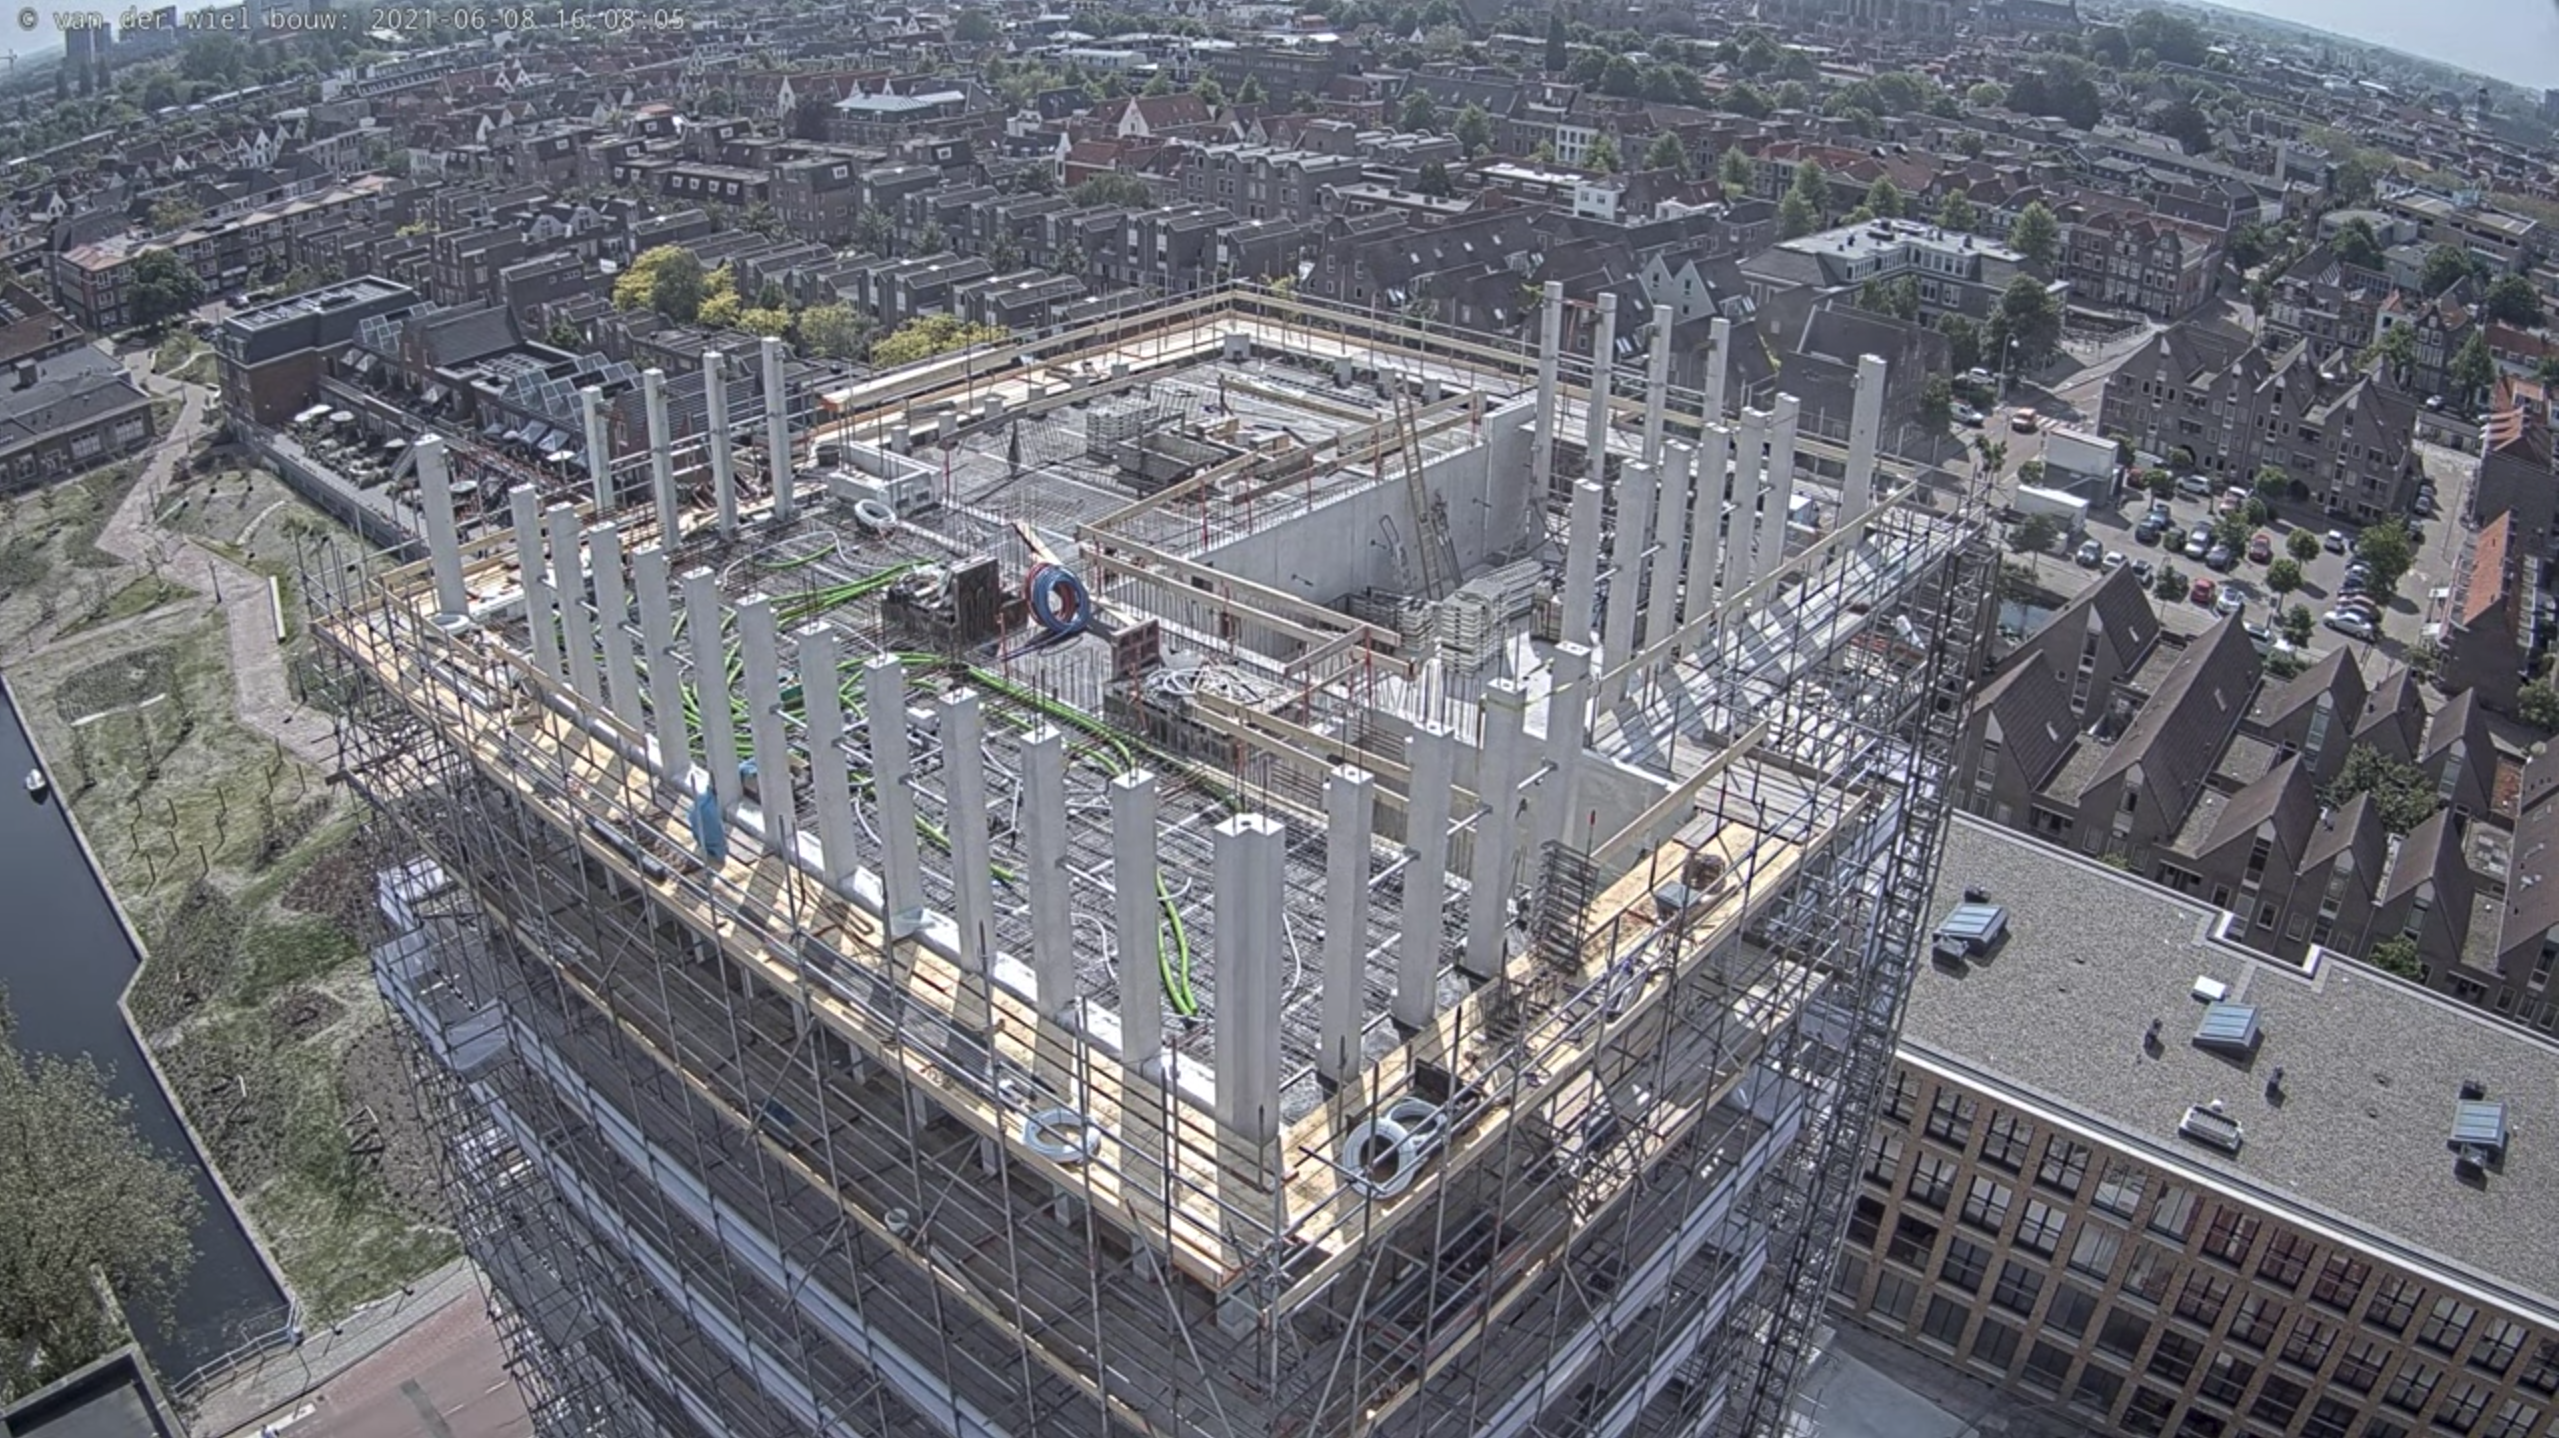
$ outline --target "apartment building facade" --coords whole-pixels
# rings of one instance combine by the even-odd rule
[[[210,293],[240,288],[282,271],[291,263],[290,243],[297,236],[352,215],[370,215],[398,183],[389,176],[368,175],[283,196],[245,203],[203,218],[180,230],[157,236],[126,236],[76,246],[49,256],[49,270],[57,302],[78,325],[93,330],[116,330],[136,321],[129,306],[132,264],[150,250],[170,250],[195,273]]]

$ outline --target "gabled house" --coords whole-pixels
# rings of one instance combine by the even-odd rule
[[[2339,646],[2287,681],[2262,687],[2242,729],[2274,745],[2280,757],[2300,756],[2314,780],[2323,785],[2335,777],[2350,750],[2353,726],[2361,719],[2368,697],[2362,673],[2347,647]]]
[[[2477,691],[2480,701],[2495,712],[2511,712],[2517,696],[2530,632],[2533,585],[2525,549],[2516,540],[2517,525],[2511,513],[2497,515],[2478,531],[2472,542],[2467,581],[2455,596],[2455,605],[2442,634],[2445,684]]]

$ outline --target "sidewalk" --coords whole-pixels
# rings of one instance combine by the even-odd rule
[[[308,1332],[298,1346],[276,1350],[248,1364],[221,1386],[194,1398],[190,1432],[201,1438],[254,1434],[260,1424],[287,1415],[307,1396],[407,1334],[459,1305],[463,1316],[485,1326],[478,1273],[467,1259],[458,1259],[413,1284],[408,1291],[382,1298],[355,1310],[337,1324]]]

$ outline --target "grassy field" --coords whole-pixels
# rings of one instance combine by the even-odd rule
[[[206,599],[99,551],[95,537],[139,470],[133,463],[0,507],[0,645],[32,730],[149,952],[130,1004],[188,1113],[317,1322],[435,1268],[458,1252],[435,1180],[434,1151],[410,1106],[401,1055],[366,962],[375,856],[361,843],[360,804],[270,739],[235,722],[226,627]],[[160,515],[173,542],[201,543],[261,573],[290,574],[296,538],[320,534],[326,523],[267,475],[222,467],[183,480]],[[311,673],[297,618],[290,662]]]

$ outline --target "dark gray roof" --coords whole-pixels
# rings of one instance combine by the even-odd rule
[[[2305,871],[2323,863],[2345,849],[2355,848],[2360,856],[2367,846],[2377,847],[2385,841],[2379,818],[2368,794],[2358,793],[2341,806],[2324,813],[2301,857],[2300,865]]]
[[[2426,714],[2423,698],[2405,665],[2393,665],[2367,696],[2366,706],[2355,727],[2354,743],[2372,745],[2389,757],[2405,759],[2413,756],[2424,729]]]
[[[2529,1310],[2559,1310],[2559,1225],[2549,1222],[2548,1194],[2559,1189],[2559,1133],[2548,1110],[2559,1101],[2559,1048],[2521,1028],[2357,964],[2326,962],[2314,974],[2208,937],[2219,915],[2208,906],[2022,835],[1959,814],[1952,820],[1930,919],[1950,911],[1974,885],[2010,911],[2010,938],[1995,958],[1962,970],[1919,964],[1903,1032],[1902,1052],[2141,1151],[2150,1167],[2175,1170],[2336,1227],[2397,1262],[2454,1273]],[[2473,1078],[2509,1104],[2517,1136],[2501,1167],[2479,1185],[2456,1179],[2446,1145],[2460,1084]],[[2252,1060],[2235,1063],[2188,1042],[2203,1012],[2189,992],[2199,975],[2228,984],[2230,999],[2255,1006],[2264,1040]],[[2176,1136],[2187,1108],[2216,1100],[2244,1127],[2244,1147],[2226,1155]],[[2152,1019],[2162,1020],[2162,1049],[2146,1055],[2141,1036]],[[2278,1063],[2286,1069],[2280,1104],[2266,1097],[2266,1078]]]
[[[2501,948],[2510,951],[2559,925],[2559,858],[2559,799],[2553,796],[2552,785],[2559,782],[2559,749],[2552,749],[2532,758],[2525,768],[2520,790],[2507,884],[2507,896],[2501,918]]]
[[[2272,821],[2277,831],[2276,850],[2287,857],[2300,855],[2318,816],[2318,800],[2311,777],[2296,755],[2240,791],[2224,809],[2209,842],[2214,849],[2239,841]]]
[[[2077,718],[2070,709],[2069,689],[2048,665],[2028,663],[1996,677],[1983,687],[1974,700],[1976,710],[1985,712],[1998,724],[2000,741],[2030,787],[2042,788],[2078,740]]]
[[[2091,785],[2140,763],[2150,798],[2168,813],[2183,816],[2203,786],[2223,743],[2233,729],[2256,680],[2257,662],[2252,645],[2235,615],[2222,620],[2190,646],[2157,694],[2143,708],[2090,777]]]
[[[2378,897],[2385,904],[2410,894],[2432,879],[2439,893],[2437,908],[2457,924],[2466,918],[2470,893],[2473,887],[2451,810],[2441,808],[2402,838]],[[2442,901],[2447,889],[2458,893],[2459,908]]]
[[[119,411],[149,404],[116,361],[86,344],[33,363],[37,378],[30,388],[18,389],[16,369],[0,370],[0,451],[11,450],[53,434],[85,427]]]
[[[2359,718],[2367,697],[2360,670],[2347,647],[2339,645],[2288,681],[2263,686],[2249,715],[2251,723],[2271,728],[2315,701],[2320,692],[2334,692],[2336,715]]]

